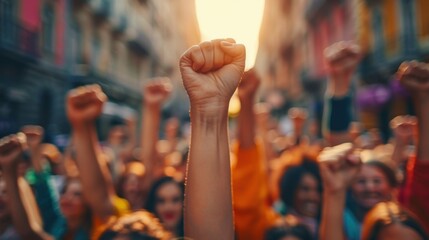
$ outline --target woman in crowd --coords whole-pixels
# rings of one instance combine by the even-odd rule
[[[146,207],[146,210],[150,212],[156,216],[164,227],[167,230],[175,237],[184,237],[183,220],[183,210],[184,192],[184,188],[183,184],[178,182],[171,177],[162,177],[153,184],[148,196]]]

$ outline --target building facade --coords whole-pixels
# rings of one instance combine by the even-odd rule
[[[105,119],[114,116],[125,118],[130,114],[141,111],[141,85],[155,76],[167,76],[172,78],[173,82],[179,82],[178,60],[181,53],[188,47],[199,42],[200,38],[193,0],[125,0],[121,1],[107,0],[0,0],[0,9],[0,99],[0,135],[15,131],[24,124],[40,124],[46,129],[48,136],[55,136],[69,131],[64,112],[64,101],[66,92],[71,88],[82,85],[94,83],[100,84],[110,99],[105,110]]]

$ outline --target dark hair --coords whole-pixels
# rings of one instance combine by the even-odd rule
[[[372,208],[372,209],[366,216],[363,223],[362,228],[362,240],[377,240],[380,233],[385,227],[395,224],[399,224],[410,228],[415,231],[418,235],[424,239],[429,239],[429,237],[422,226],[423,226],[412,213],[401,207],[398,203],[392,202],[381,202]]]
[[[104,231],[99,238],[99,240],[110,240],[116,237],[121,236],[126,236],[133,240],[165,240],[170,239],[170,235],[167,233],[158,220],[151,214],[146,211],[141,210],[123,216],[119,218],[113,219],[105,226],[107,226]]]
[[[305,225],[301,224],[296,224],[298,225],[290,226],[279,226],[268,229],[265,234],[265,240],[280,240],[285,237],[292,236],[299,238],[301,240],[311,240],[313,239],[312,235],[309,230]]]
[[[82,198],[82,201],[84,201],[85,208],[85,212],[81,219],[83,219],[83,223],[80,225],[87,231],[89,231],[91,229],[91,225],[92,213],[91,209],[87,202],[85,202]],[[70,178],[66,178],[66,179],[60,190],[60,198],[66,191],[69,185],[74,182],[78,182],[78,183],[82,184],[82,183],[79,178],[69,177]]]
[[[363,164],[370,166],[375,167],[381,171],[386,178],[391,188],[392,187],[397,187],[399,184],[398,180],[395,173],[393,169],[384,163],[380,161],[376,160],[371,160],[366,162]]]
[[[164,185],[169,183],[173,183],[174,184],[180,189],[182,201],[184,200],[184,184],[175,180],[174,178],[166,176],[159,179],[153,184],[149,192],[146,204],[146,210],[150,212],[159,218],[159,217],[156,212],[156,206],[158,198],[157,194],[159,189]],[[178,225],[177,228],[176,232],[177,236],[184,236],[184,232],[183,213],[182,216]]]
[[[302,178],[305,174],[309,174],[313,176],[317,179],[318,183],[318,190],[321,194],[322,190],[322,184],[319,170],[318,165],[315,161],[308,159],[304,158],[304,160],[300,164],[291,166],[286,169],[283,174],[280,181],[280,197],[283,202],[289,207],[293,206],[293,203],[296,191],[300,183]]]

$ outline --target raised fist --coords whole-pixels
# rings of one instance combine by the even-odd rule
[[[242,102],[246,100],[252,100],[255,95],[260,84],[260,80],[255,70],[254,69],[250,69],[243,74],[242,80],[239,85],[238,88],[238,95],[240,99]]]
[[[39,147],[40,147],[42,142],[44,133],[44,129],[40,126],[36,125],[25,125],[21,130],[26,136],[28,146],[30,150],[34,150]]]
[[[417,118],[413,116],[409,116],[408,115],[404,116],[398,116],[391,120],[390,122],[390,126],[394,133],[396,140],[400,141],[405,144],[408,144],[412,139],[416,131],[417,123]]]
[[[107,100],[107,96],[104,94],[99,85],[88,85],[71,90],[68,94],[67,99],[67,115],[69,120],[73,126],[90,123],[96,119],[100,115],[102,111],[103,105]]]
[[[397,73],[400,81],[406,88],[412,92],[421,93],[425,94],[427,97],[429,94],[429,64],[419,62],[415,61],[409,62],[403,62],[400,66]]]
[[[355,70],[358,65],[361,58],[361,51],[359,46],[350,42],[341,41],[333,44],[325,49],[324,54],[326,61],[330,77],[332,83],[330,87],[333,87],[332,91],[334,91],[335,95],[342,95],[348,92],[352,76]]]
[[[237,87],[243,74],[245,63],[245,47],[241,44],[236,44],[234,40],[230,39],[218,39],[196,45],[187,50],[182,56],[180,60],[180,68],[184,86],[190,98],[191,107],[196,108],[202,112],[210,112],[217,113],[219,109],[227,110],[230,99]]]
[[[26,138],[25,134],[21,133],[17,133],[19,134],[13,134],[8,136],[1,139],[0,140],[0,165],[4,168],[6,168],[17,167],[17,166],[19,162],[19,157],[22,153],[26,145]]]
[[[352,182],[358,173],[360,169],[361,163],[360,156],[353,152],[353,146],[350,142],[332,147],[328,147],[323,150],[319,155],[318,159],[322,178],[325,190],[329,192],[345,191]]]
[[[172,85],[170,84],[170,80],[167,78],[156,78],[144,86],[143,93],[143,97],[146,104],[153,105],[155,104],[158,105],[162,104],[170,95],[172,90]]]

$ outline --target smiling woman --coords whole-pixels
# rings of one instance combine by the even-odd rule
[[[258,47],[258,36],[264,8],[264,0],[254,0],[250,1],[246,0],[218,0],[214,1],[206,0],[196,0],[196,5],[197,15],[203,40],[209,40],[217,38],[232,38],[246,46],[246,69],[250,69],[254,64]]]

